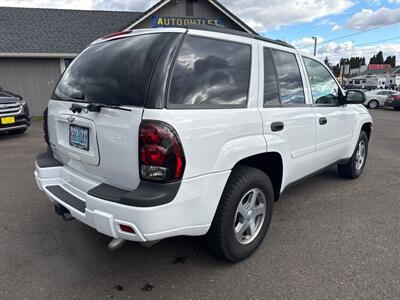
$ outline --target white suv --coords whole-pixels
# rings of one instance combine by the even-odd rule
[[[48,104],[45,125],[48,151],[37,157],[35,175],[38,186],[56,205],[56,211],[63,215],[68,214],[112,238],[115,245],[124,240],[146,243],[177,235],[205,236],[212,252],[231,261],[239,261],[251,255],[262,242],[271,221],[273,203],[286,188],[303,178],[334,164],[338,165],[339,174],[348,178],[358,178],[365,165],[373,121],[364,105],[364,93],[350,90],[345,94],[325,65],[313,57],[299,54],[294,48],[282,42],[224,29],[191,27],[138,30],[114,34],[95,41],[75,59],[62,76]]]

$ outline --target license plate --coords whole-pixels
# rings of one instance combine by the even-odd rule
[[[70,125],[69,128],[69,144],[72,146],[88,151],[89,149],[89,128],[74,125]]]
[[[13,116],[9,117],[2,117],[1,120],[1,124],[5,125],[6,124],[11,124],[15,123],[15,117]]]

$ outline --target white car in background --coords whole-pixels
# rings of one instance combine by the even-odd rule
[[[368,108],[373,109],[374,109],[380,106],[384,106],[385,102],[388,98],[390,96],[398,92],[394,90],[380,89],[376,89],[378,90],[374,90],[365,92],[366,99],[364,103]]]

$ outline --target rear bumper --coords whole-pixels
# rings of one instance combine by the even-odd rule
[[[99,187],[101,183],[81,175],[67,166],[47,164],[43,166],[43,161],[37,161],[35,175],[38,188],[45,193],[52,202],[59,203],[70,211],[73,217],[102,233],[111,237],[141,242],[158,240],[164,238],[180,235],[204,235],[209,229],[230,171],[210,174],[180,181],[179,188],[171,201],[162,205],[150,206],[134,206],[116,201],[103,199],[95,196],[90,191]],[[133,228],[135,233],[128,233],[121,231],[120,225],[127,225]],[[120,199],[117,194],[116,199]]]

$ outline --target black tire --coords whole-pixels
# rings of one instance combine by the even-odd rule
[[[345,178],[352,179],[359,177],[362,173],[366,163],[368,155],[368,144],[369,142],[367,134],[365,131],[361,131],[359,139],[358,139],[356,147],[350,160],[345,164],[338,164],[338,169],[339,175]],[[362,142],[363,142],[365,146],[365,154],[363,162],[361,166],[357,167],[357,153],[359,149],[361,141]]]
[[[394,107],[395,112],[396,111],[400,111],[400,107]]]
[[[368,102],[368,108],[373,109],[377,108],[378,106],[379,108],[379,102],[376,100],[372,100]]]
[[[272,184],[268,176],[260,170],[255,168],[244,166],[238,166],[233,171],[226,185],[210,229],[206,236],[206,242],[209,249],[214,255],[232,262],[238,262],[245,259],[255,252],[262,242],[268,230],[271,221],[274,198],[274,193]],[[265,212],[263,222],[259,222],[259,228],[258,233],[254,234],[254,239],[247,244],[240,243],[235,236],[234,224],[237,217],[237,210],[239,203],[243,203],[243,197],[252,190],[257,190],[263,192],[265,203]]]

